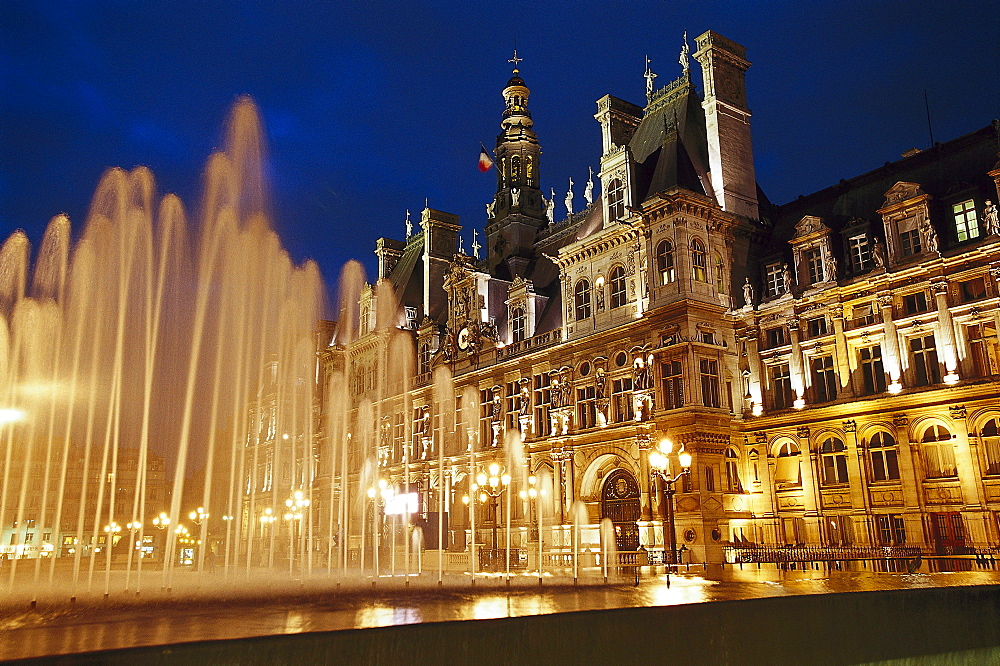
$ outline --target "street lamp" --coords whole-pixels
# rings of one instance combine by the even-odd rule
[[[473,492],[479,491],[479,498],[481,502],[488,502],[492,509],[493,522],[492,531],[492,551],[489,559],[491,567],[495,564],[498,546],[497,541],[497,520],[499,499],[507,489],[511,480],[511,476],[505,472],[503,466],[495,462],[489,464],[485,470],[480,470],[476,478],[477,483],[473,485]]]
[[[665,437],[658,445],[656,450],[649,454],[649,461],[652,476],[660,478],[663,484],[663,500],[660,505],[663,516],[664,546],[669,552],[669,559],[668,564],[677,564],[676,541],[673,499],[675,491],[675,483],[684,476],[690,474],[692,456],[682,448],[677,455],[682,470],[675,476],[671,477],[669,456],[673,448],[672,442]]]
[[[291,573],[293,568],[295,539],[297,526],[301,526],[302,511],[310,505],[310,500],[306,498],[301,490],[296,490],[285,502],[287,511],[284,517],[286,521],[289,521],[289,572]],[[298,527],[298,532],[301,536],[301,527]]]
[[[375,580],[379,575],[380,568],[379,561],[379,554],[381,535],[381,522],[379,519],[379,514],[384,511],[385,503],[395,495],[395,489],[384,479],[378,479],[378,488],[370,487],[367,492],[368,496],[373,502],[373,553],[374,577],[371,584],[375,586]]]
[[[189,512],[189,519],[197,525],[201,525],[203,521],[209,517],[209,515],[203,507],[199,507],[194,511]]]
[[[542,566],[543,562],[543,550],[542,527],[541,523],[542,519],[542,509],[540,505],[536,503],[536,511],[538,523],[538,572],[539,584],[542,583],[543,570]],[[522,500],[529,499],[533,502],[539,497],[540,493],[536,486],[537,479],[534,475],[528,476],[528,489],[519,491],[519,495]]]

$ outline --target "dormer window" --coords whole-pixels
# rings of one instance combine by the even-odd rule
[[[515,343],[525,340],[526,325],[525,312],[523,308],[518,307],[513,310],[511,314],[511,319],[512,341]]]
[[[607,187],[608,213],[608,220],[613,221],[624,218],[625,213],[624,188],[620,179],[614,178],[609,182]]]
[[[961,242],[979,237],[980,233],[979,226],[974,201],[970,199],[954,205],[952,207],[954,218],[957,240]]]
[[[767,264],[765,277],[767,297],[774,297],[784,292],[784,283],[782,271],[782,267],[780,263]]]
[[[805,251],[803,254],[806,264],[808,279],[810,284],[816,284],[824,281],[825,277],[822,252],[820,247],[815,247]]]
[[[867,235],[861,234],[862,235],[853,236],[848,239],[848,251],[852,270],[856,273],[860,273],[867,270],[871,267],[872,260],[871,249]]]
[[[911,218],[900,221],[897,226],[900,250],[903,257],[912,256],[918,254],[922,251],[921,240],[916,218]]]

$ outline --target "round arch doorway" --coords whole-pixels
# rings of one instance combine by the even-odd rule
[[[641,515],[641,507],[639,486],[632,474],[623,469],[616,469],[604,481],[601,496],[601,510],[602,518],[609,518],[612,522],[616,536],[617,548],[620,552],[627,551],[636,551],[640,548],[638,522]]]

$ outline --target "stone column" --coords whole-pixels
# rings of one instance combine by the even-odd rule
[[[892,393],[898,393],[902,388],[901,376],[902,364],[898,335],[893,318],[893,297],[891,292],[882,292],[876,297],[881,311],[885,343],[882,350],[883,368],[889,376],[888,390]]]
[[[649,428],[644,426],[639,426],[635,439],[638,449],[639,474],[641,478],[637,479],[640,492],[641,514],[641,520],[646,521],[653,520],[652,511],[650,489],[651,474],[648,456],[653,447],[653,434]]]
[[[958,383],[958,358],[953,320],[949,309],[947,300],[948,284],[944,280],[931,283],[931,290],[934,296],[936,304],[939,324],[938,329],[938,345],[941,352],[941,359],[944,363],[946,371],[944,382],[948,384]]]
[[[918,443],[911,443],[910,438],[908,417],[903,414],[894,414],[893,421],[898,448],[898,460],[904,508],[904,521],[906,528],[908,542],[919,544],[926,547],[923,525],[923,515],[925,506],[920,460],[921,451]]]
[[[864,457],[864,453],[857,435],[857,424],[854,419],[843,421],[843,426],[849,448],[855,455],[847,455],[849,485],[852,507],[855,511],[859,509],[863,510],[865,516],[870,515],[869,481]]]
[[[836,365],[839,382],[839,387],[838,391],[842,391],[846,388],[850,386],[850,370],[844,324],[843,311],[843,305],[836,304],[831,307],[831,313],[833,320],[835,336]]]
[[[806,517],[814,517],[818,515],[818,482],[815,476],[814,456],[810,443],[810,430],[807,426],[797,427],[797,435],[800,452],[800,460],[802,479],[803,505]]]
[[[745,337],[750,375],[750,390],[752,405],[751,409],[754,416],[758,416],[763,413],[763,389],[764,381],[762,375],[762,369],[759,351],[759,326],[748,326],[742,330]]]
[[[799,409],[805,406],[806,369],[804,367],[800,341],[801,337],[800,320],[796,315],[788,318],[788,327],[791,344],[791,354],[789,362],[792,386],[795,395],[794,406]]]

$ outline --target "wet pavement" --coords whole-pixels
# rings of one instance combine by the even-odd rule
[[[74,605],[54,596],[41,598],[34,610],[9,595],[0,611],[0,660],[204,640],[361,628],[453,620],[474,620],[612,608],[660,606],[808,594],[1000,583],[1000,572],[992,570],[911,574],[814,569],[785,571],[769,566],[764,568],[692,570],[669,576],[645,573],[637,587],[620,579],[604,586],[599,576],[584,577],[576,587],[570,578],[549,577],[540,588],[534,576],[515,577],[509,589],[501,578],[480,577],[472,588],[467,576],[447,576],[444,587],[437,587],[436,576],[413,577],[405,589],[401,578],[380,580],[374,590],[369,579],[344,580],[338,591],[335,578],[321,578],[290,585],[276,581],[205,586],[195,574],[177,577],[178,586],[169,594],[155,589],[136,600],[135,593],[81,596]]]

